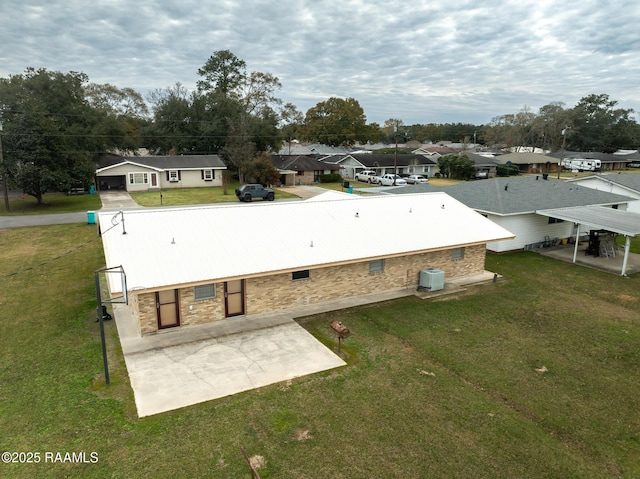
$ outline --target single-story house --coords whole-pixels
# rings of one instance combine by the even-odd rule
[[[340,167],[337,165],[320,161],[318,157],[306,155],[272,155],[271,160],[273,165],[280,173],[280,182],[284,185],[288,186],[303,185],[310,185],[318,183],[321,175],[335,173],[340,174]]]
[[[509,162],[518,168],[521,173],[537,174],[552,173],[557,173],[559,168],[559,159],[545,154],[530,152],[518,152],[501,155],[495,158],[499,164],[506,164]]]
[[[359,196],[330,192],[308,201],[221,205],[123,212],[116,215],[102,213],[98,214],[107,267],[122,266],[126,274],[126,281],[115,275],[107,279],[111,297],[127,295],[142,336],[164,329],[219,321],[232,316],[253,315],[371,293],[417,289],[421,270],[433,267],[444,272],[445,279],[484,273],[486,243],[512,239],[513,234],[444,193],[392,196]],[[126,230],[117,221],[126,221]]]
[[[573,237],[575,229],[574,223],[541,214],[537,211],[580,206],[600,206],[618,209],[622,211],[627,209],[628,202],[632,201],[629,197],[579,186],[553,179],[546,180],[540,176],[530,177],[501,177],[480,181],[472,181],[444,187],[437,187],[427,184],[390,189],[391,194],[409,194],[439,191],[446,193],[514,234],[514,238],[490,243],[487,247],[490,251],[499,252],[536,248],[566,238]]]
[[[580,159],[587,160],[596,159],[601,161],[601,170],[604,171],[621,170],[627,168],[627,165],[633,161],[631,156],[625,155],[619,155],[597,152],[584,152],[562,151],[548,154],[548,156],[555,158],[556,163],[560,162],[564,159]]]
[[[397,174],[402,175],[420,174],[429,177],[434,176],[437,166],[436,162],[426,156],[418,154],[383,154],[367,153],[359,154],[354,153],[346,155],[326,157],[321,160],[326,163],[338,165],[342,170],[342,177],[354,179],[357,172],[364,170],[374,170],[381,176],[388,173],[394,173],[394,169]]]
[[[630,197],[631,200],[628,205],[627,210],[631,212],[640,213],[640,174],[610,174],[594,175],[567,180],[567,182],[584,187]]]
[[[96,171],[96,183],[98,190],[117,189],[123,189],[129,191],[145,191],[157,189],[222,186],[222,173],[227,167],[218,155],[189,155],[187,156],[155,156],[133,157],[108,157],[101,160]]]

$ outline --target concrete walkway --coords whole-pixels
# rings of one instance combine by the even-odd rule
[[[494,274],[486,271],[480,274],[458,278],[446,282],[443,290],[432,292],[417,292],[412,288],[341,299],[265,314],[239,316],[201,325],[161,331],[156,334],[141,337],[131,308],[124,304],[113,304],[113,311],[125,360],[129,374],[139,417],[156,414],[235,394],[252,389],[343,366],[345,362],[295,322],[296,318],[415,295],[423,299],[464,291],[464,286],[493,280]]]

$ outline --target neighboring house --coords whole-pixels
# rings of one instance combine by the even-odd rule
[[[536,213],[540,210],[581,206],[602,206],[626,210],[629,197],[591,189],[556,180],[545,180],[539,177],[507,177],[468,182],[446,187],[436,187],[429,185],[413,185],[388,191],[393,194],[407,194],[440,191],[445,192],[504,228],[515,234],[515,238],[491,243],[487,246],[490,251],[499,252],[534,248],[557,239],[573,237],[575,224]]]
[[[355,150],[353,149],[355,148],[339,146],[335,147],[316,143],[312,144],[301,143],[294,141],[290,142],[286,142],[282,148],[276,153],[280,155],[310,156],[315,155],[325,156],[330,155],[341,155],[343,156]]]
[[[338,165],[321,162],[318,158],[313,156],[287,155],[272,155],[271,160],[273,165],[280,173],[280,183],[287,186],[298,185],[310,185],[318,183],[321,175],[335,173],[340,173],[340,168]]]
[[[188,156],[157,156],[135,157],[107,157],[99,162],[99,167],[96,171],[96,183],[99,190],[116,189],[121,189],[129,191],[144,191],[157,189],[222,186],[222,174],[226,167],[219,155],[190,155]]]
[[[558,173],[558,168],[559,158],[538,153],[526,152],[520,152],[501,155],[496,157],[496,161],[501,164],[506,164],[510,161],[512,165],[516,165],[521,173],[537,174],[552,173]]]
[[[486,243],[511,239],[512,234],[444,193],[392,196],[359,196],[330,192],[308,201],[220,205],[186,208],[121,212],[127,233],[123,235],[112,214],[100,213],[99,218],[107,267],[122,266],[126,274],[126,283],[118,276],[108,277],[111,297],[122,295],[125,283],[130,303],[142,335],[155,333],[163,329],[219,321],[232,316],[253,315],[332,300],[388,291],[406,291],[409,295],[418,288],[421,269],[432,268],[443,270],[446,279],[484,273]]]
[[[495,177],[497,173],[496,169],[499,162],[491,155],[483,155],[469,152],[465,152],[464,155],[474,162],[476,169],[476,176],[479,177],[486,178]]]
[[[381,176],[388,173],[405,174],[405,175],[418,174],[430,177],[435,174],[436,166],[436,162],[423,155],[415,154],[376,154],[372,153],[364,154],[354,154],[326,157],[321,160],[326,163],[337,165],[342,169],[342,177],[354,179],[356,173],[363,170],[374,170]]]
[[[601,170],[604,171],[621,170],[627,168],[627,165],[633,161],[633,157],[630,155],[619,155],[596,152],[579,152],[566,151],[562,152],[557,152],[546,155],[555,158],[556,163],[560,162],[563,159],[580,159],[584,160],[597,159],[601,161]]]
[[[619,174],[611,174],[595,175],[567,180],[570,183],[592,189],[630,197],[630,201],[626,210],[631,212],[640,213],[640,174]]]

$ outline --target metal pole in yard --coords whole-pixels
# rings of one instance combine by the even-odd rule
[[[106,345],[105,333],[104,328],[104,318],[102,312],[102,302],[101,297],[99,272],[97,270],[95,273],[95,279],[97,299],[97,318],[99,322],[100,327],[100,331],[102,346],[103,361],[105,376],[106,384],[109,385],[110,383]]]

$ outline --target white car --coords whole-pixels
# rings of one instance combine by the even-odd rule
[[[406,186],[407,182],[402,178],[398,175],[390,174],[386,174],[379,178],[378,184],[385,186],[399,186]]]
[[[428,179],[421,175],[410,175],[410,176],[406,178],[406,182],[410,184],[421,184],[428,183]]]

